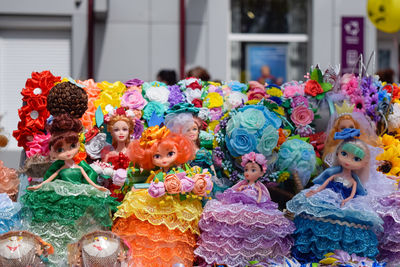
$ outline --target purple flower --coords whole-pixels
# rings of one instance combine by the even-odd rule
[[[148,190],[149,195],[155,198],[163,196],[165,194],[165,190],[164,183],[162,182],[154,183],[156,182],[152,181]]]
[[[185,99],[182,93],[181,92],[180,87],[177,85],[171,85],[173,86],[168,86],[168,88],[170,92],[168,99],[169,104],[170,103],[169,107],[171,108],[175,105],[179,103],[184,102]]]
[[[313,128],[309,125],[305,125],[307,126],[298,126],[296,130],[296,134],[300,135],[301,137],[305,137],[309,136],[314,133],[314,132]]]
[[[129,80],[124,83],[127,88],[134,86],[141,86],[144,82],[144,81],[134,78],[136,79],[133,79]]]
[[[303,105],[307,107],[309,106],[309,103],[307,98],[303,96],[296,96],[292,98],[291,107],[294,108],[300,105]]]
[[[193,189],[195,185],[195,181],[192,179],[186,176],[182,177],[184,178],[180,178],[181,184],[181,191],[184,192],[191,192]]]
[[[222,113],[222,109],[221,107],[217,107],[215,108],[211,108],[210,110],[210,114],[211,120],[217,120],[221,118],[223,114]]]
[[[134,130],[133,135],[134,139],[139,139],[141,137],[142,133],[144,130],[144,126],[142,121],[138,119],[136,119],[135,122]]]
[[[121,100],[121,105],[122,107],[126,107],[130,109],[135,109],[142,110],[145,106],[147,103],[147,101],[145,100],[140,92],[136,90],[131,90],[133,91],[126,91],[122,97]]]

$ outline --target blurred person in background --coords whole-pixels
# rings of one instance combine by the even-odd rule
[[[168,85],[173,85],[177,83],[177,76],[175,70],[174,70],[163,69],[159,71],[157,75],[157,76],[156,80],[167,84]]]
[[[270,67],[266,65],[265,65],[261,67],[261,76],[258,80],[259,83],[263,84],[267,83],[268,84],[275,84],[277,83],[277,79],[272,75],[270,71]]]
[[[386,82],[389,84],[391,84],[393,83],[394,71],[391,69],[383,69],[385,70],[380,70],[375,74],[379,75],[381,81]]]
[[[210,81],[211,78],[210,75],[206,69],[199,66],[198,66],[189,70],[186,75],[187,79],[189,77],[193,77],[201,79],[203,81]]]

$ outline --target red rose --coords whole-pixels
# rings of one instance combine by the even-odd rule
[[[201,100],[199,99],[194,99],[192,102],[192,104],[196,107],[201,108],[202,106],[203,105]]]
[[[307,94],[315,97],[317,95],[323,93],[323,90],[318,82],[313,80],[308,80],[305,86],[305,93]]]
[[[193,90],[197,89],[201,90],[202,88],[200,84],[199,85],[198,81],[194,81],[196,82],[193,82],[187,86],[187,88],[191,88]]]

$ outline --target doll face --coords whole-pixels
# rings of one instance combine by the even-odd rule
[[[343,167],[350,170],[358,170],[363,168],[364,166],[365,168],[366,162],[365,157],[363,158],[360,157],[353,154],[353,153],[340,149],[342,150],[338,151],[337,157],[338,159],[338,163]]]
[[[33,241],[29,238],[21,236],[12,236],[7,238],[0,241],[0,256],[4,257],[8,259],[17,259],[25,256],[26,255],[33,249],[34,245]]]
[[[75,143],[67,143],[64,141],[62,141],[62,146],[52,147],[52,156],[57,159],[60,160],[70,160],[78,153],[79,149],[79,142]]]
[[[356,128],[356,127],[353,121],[348,119],[347,119],[340,121],[340,122],[338,126],[340,132],[341,131],[347,128]]]
[[[167,149],[161,145],[161,146],[158,147],[156,152],[153,156],[153,164],[158,167],[167,168],[173,165],[177,158],[178,154],[177,155],[178,152],[175,146],[169,149]]]
[[[244,175],[247,180],[250,181],[254,182],[263,175],[263,172],[259,165],[256,163],[250,162],[245,165]]]
[[[91,256],[102,257],[106,257],[112,255],[119,247],[119,245],[118,240],[104,236],[97,236],[85,244],[83,246],[83,250]]]
[[[199,132],[199,128],[196,123],[192,123],[194,124],[188,129],[187,130],[185,134],[192,142],[196,142],[198,140]]]
[[[129,135],[129,128],[128,124],[124,121],[117,121],[112,127],[112,136],[114,140],[117,140],[117,142],[125,142],[127,139]]]

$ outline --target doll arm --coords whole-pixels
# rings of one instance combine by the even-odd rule
[[[336,175],[334,175],[332,176],[325,181],[322,185],[315,190],[311,190],[304,195],[307,197],[309,197],[325,189],[330,182],[334,179]]]
[[[93,182],[89,177],[83,168],[84,167],[82,167],[78,165],[78,167],[81,171],[82,174],[88,183],[97,189],[101,191],[107,191],[108,189],[98,185]]]
[[[341,206],[342,208],[346,202],[347,203],[349,200],[353,199],[356,193],[357,187],[357,182],[353,180],[352,192],[351,192],[350,196],[342,201]]]
[[[40,188],[46,183],[50,182],[56,178],[61,170],[67,168],[65,164],[64,166],[63,166],[55,172],[47,179],[41,183],[35,186],[28,187],[27,189],[30,190],[36,190]]]
[[[260,187],[261,186],[258,186],[257,184],[255,185],[258,191],[258,196],[257,203],[260,203],[262,195],[262,191]]]

